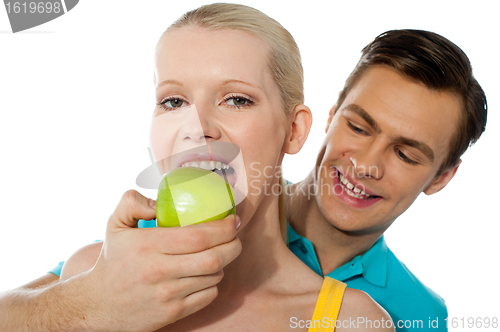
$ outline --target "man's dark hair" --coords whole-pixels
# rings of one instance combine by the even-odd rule
[[[461,99],[463,107],[456,133],[451,139],[448,155],[438,170],[437,175],[441,175],[444,171],[457,165],[462,154],[473,144],[477,141],[485,129],[487,118],[487,103],[485,94],[481,87],[474,77],[469,59],[461,49],[449,40],[435,33],[419,30],[391,30],[381,34],[362,50],[362,55],[357,65],[346,81],[345,85],[338,98],[336,112],[343,102],[349,92],[367,70],[374,66],[381,65],[387,66],[406,78],[422,84],[431,90],[448,92],[457,96]]]

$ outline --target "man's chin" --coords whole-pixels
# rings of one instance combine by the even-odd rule
[[[354,211],[345,207],[318,204],[320,212],[325,222],[336,230],[349,235],[363,235],[377,233],[385,231],[392,222],[388,223],[381,220],[377,222],[377,214],[370,213],[362,211]]]

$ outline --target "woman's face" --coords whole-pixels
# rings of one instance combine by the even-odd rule
[[[225,171],[231,175],[230,181],[238,195],[246,196],[246,200],[236,208],[243,223],[251,218],[261,200],[267,195],[280,192],[277,186],[272,187],[275,167],[281,164],[282,150],[287,132],[286,127],[287,119],[284,112],[279,88],[268,70],[268,46],[254,35],[237,30],[211,30],[194,26],[173,29],[162,37],[158,45],[156,53],[156,104],[151,130],[151,147],[156,161],[166,159],[165,172],[183,165],[192,165],[210,168],[210,156],[218,168],[224,168],[225,163],[231,167]],[[234,149],[220,147],[226,143],[237,145],[242,153],[234,160]],[[210,155],[204,147],[213,147]]]

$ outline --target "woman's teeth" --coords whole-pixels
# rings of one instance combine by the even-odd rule
[[[226,164],[219,161],[215,162],[216,161],[202,161],[198,162],[187,162],[181,165],[181,167],[187,167],[187,166],[200,168],[208,170],[213,170],[217,169],[218,170],[225,169],[229,169],[230,166]]]
[[[348,181],[348,179],[339,172],[339,179],[345,192],[349,195],[356,198],[362,199],[366,199],[370,197],[370,195],[361,190],[358,187],[354,187],[354,185]]]

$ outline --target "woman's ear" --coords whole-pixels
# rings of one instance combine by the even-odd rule
[[[427,195],[431,195],[438,192],[444,188],[451,180],[457,172],[458,168],[462,161],[460,160],[457,165],[451,168],[450,168],[434,179],[429,186],[427,186],[423,192]]]
[[[312,114],[310,110],[307,106],[303,105],[297,105],[294,109],[292,117],[291,129],[286,138],[285,143],[283,148],[283,152],[290,154],[294,154],[300,151],[306,140],[308,136],[312,123]]]

